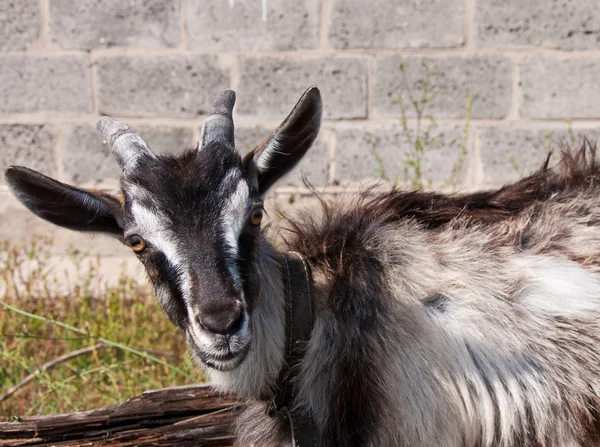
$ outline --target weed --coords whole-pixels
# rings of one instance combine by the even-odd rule
[[[431,81],[435,73],[434,68],[422,60],[421,65],[425,72],[424,76],[418,81],[420,95],[414,95],[408,77],[404,63],[400,63],[399,67],[406,93],[400,93],[397,101],[400,107],[400,118],[403,134],[409,147],[405,154],[405,161],[404,176],[413,188],[419,189],[423,187],[422,163],[426,148],[431,144],[435,144],[435,140],[432,136],[432,132],[437,126],[435,118],[426,112],[428,106],[437,96],[440,92],[440,88],[435,86]],[[413,131],[408,124],[408,113],[410,107],[416,114],[416,125]]]
[[[436,69],[422,59],[421,67],[424,72],[423,76],[417,81],[417,89],[413,89],[412,85],[409,80],[405,65],[402,61],[399,66],[400,74],[404,88],[396,100],[400,107],[400,121],[402,133],[408,147],[404,154],[403,181],[415,189],[421,189],[432,184],[431,179],[424,178],[423,169],[423,163],[426,152],[438,143],[434,133],[437,126],[437,119],[428,111],[431,103],[444,92],[444,86],[435,84],[434,80],[437,76]],[[464,167],[464,162],[468,154],[468,140],[469,140],[473,98],[469,92],[466,107],[465,122],[463,126],[463,134],[459,154],[452,169],[448,182],[455,191],[461,180]],[[377,139],[369,133],[367,140],[371,147],[370,152],[376,162],[376,177],[382,180],[390,181],[385,168],[385,162],[378,152],[376,147]],[[400,179],[396,178],[393,185],[394,189],[398,189],[402,185]],[[414,123],[409,124],[409,114],[415,114]]]
[[[388,176],[386,171],[383,157],[379,153],[377,148],[378,142],[377,137],[373,134],[369,132],[367,135],[367,141],[370,146],[370,152],[377,165],[375,169],[376,178],[386,181],[390,180]]]
[[[469,92],[467,101],[465,117],[465,122],[463,126],[463,132],[459,156],[452,170],[450,182],[454,190],[456,190],[461,180],[464,167],[464,161],[468,153],[468,147],[467,149],[470,131],[470,125],[472,117],[472,108],[473,100],[472,93]]]
[[[520,173],[520,169],[515,157],[514,156],[510,156],[509,158],[509,162],[512,168],[515,172]]]
[[[14,246],[7,242],[0,244],[0,419],[8,420],[16,417],[75,411],[111,405],[149,389],[201,382],[202,378],[195,375],[195,369],[187,357],[184,334],[167,319],[153,297],[148,285],[141,285],[134,279],[122,274],[115,285],[108,285],[99,273],[99,260],[86,264],[87,255],[73,250],[69,255],[78,275],[63,284],[58,284],[50,260],[51,240],[38,237],[25,246]]]

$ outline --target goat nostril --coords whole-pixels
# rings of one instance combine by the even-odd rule
[[[199,326],[203,329],[214,334],[227,335],[237,332],[242,328],[245,318],[243,310],[243,307],[239,301],[236,301],[236,304],[226,309],[221,309],[216,312],[203,312],[200,318],[197,319]]]
[[[245,319],[244,312],[240,311],[237,319],[233,321],[233,322],[230,328],[229,333],[232,334],[238,332],[242,329]]]

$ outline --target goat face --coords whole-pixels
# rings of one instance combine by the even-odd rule
[[[250,317],[260,289],[257,260],[263,197],[270,186],[293,167],[307,151],[316,137],[320,126],[321,104],[319,91],[314,87],[307,90],[289,116],[269,138],[243,158],[234,148],[234,129],[232,117],[235,95],[232,91],[223,92],[216,100],[205,121],[201,144],[178,157],[154,155],[143,140],[125,124],[108,117],[103,117],[97,125],[111,146],[122,171],[121,194],[114,196],[102,192],[70,186],[23,167],[10,167],[6,173],[7,182],[17,198],[35,214],[55,224],[75,230],[101,232],[116,236],[132,249],[146,268],[157,298],[168,317],[185,331],[193,356],[208,366],[222,371],[233,370],[242,363],[249,349],[252,329]]]
[[[220,142],[215,142],[176,159],[149,159],[141,161],[132,172],[123,176],[121,183],[125,204],[122,218],[124,222],[124,243],[131,247],[146,268],[161,306],[170,319],[185,330],[192,352],[209,366],[220,369],[229,369],[238,365],[246,355],[249,339],[248,314],[252,309],[256,285],[251,283],[257,276],[255,271],[256,241],[259,236],[262,201],[257,189],[243,168],[241,157],[233,150]]]

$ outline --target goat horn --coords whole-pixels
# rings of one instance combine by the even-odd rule
[[[232,113],[236,98],[236,93],[232,90],[227,90],[220,93],[214,102],[207,116],[204,121],[204,127],[201,147],[204,147],[207,143],[220,140],[234,146],[234,127]]]
[[[97,122],[97,127],[110,146],[113,153],[122,171],[127,174],[135,168],[140,158],[145,157],[155,158],[156,157],[143,139],[126,124],[108,116],[104,116]]]

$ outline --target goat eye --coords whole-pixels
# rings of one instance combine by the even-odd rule
[[[263,217],[263,212],[262,208],[258,207],[253,209],[250,215],[249,220],[251,224],[256,226],[260,225]]]
[[[140,253],[144,251],[147,246],[147,245],[146,241],[136,234],[129,236],[126,241],[127,245],[131,247],[134,252],[139,254]]]

